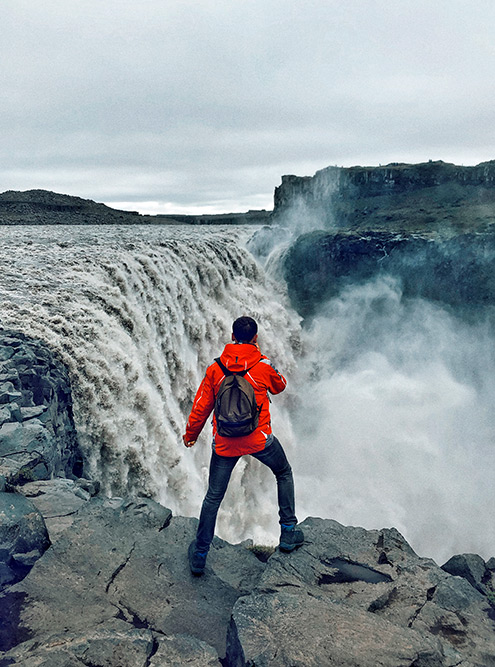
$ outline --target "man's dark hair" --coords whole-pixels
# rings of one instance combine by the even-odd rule
[[[249,343],[254,337],[257,334],[258,328],[256,321],[250,317],[246,316],[242,316],[234,321],[232,328],[233,335],[238,343]]]

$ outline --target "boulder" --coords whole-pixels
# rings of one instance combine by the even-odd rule
[[[75,519],[77,512],[97,491],[98,485],[91,484],[88,480],[81,479],[73,480],[62,478],[58,478],[51,480],[42,480],[25,484],[17,487],[18,492],[29,498],[42,515],[45,521],[51,543],[55,542],[63,531],[71,525]]]
[[[477,590],[486,595],[488,591],[487,584],[491,579],[491,573],[484,560],[478,554],[461,554],[451,557],[441,568],[455,576],[463,577]]]
[[[44,519],[33,503],[22,495],[15,493],[0,492],[0,590],[13,583],[22,579],[29,571],[37,559],[39,559],[49,546],[50,542]]]
[[[327,595],[311,595],[306,591],[281,590],[270,594],[260,593],[241,598],[236,604],[229,632],[229,646],[227,664],[238,666],[255,665],[259,667],[285,666],[290,665],[303,667],[327,665],[342,667],[368,667],[373,664],[394,667],[439,667],[444,664],[440,643],[433,637],[424,637],[418,632],[392,624],[363,610],[335,602]]]

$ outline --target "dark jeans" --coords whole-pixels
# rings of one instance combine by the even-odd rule
[[[210,465],[208,490],[203,502],[199,522],[196,539],[196,550],[200,552],[207,552],[213,539],[215,526],[218,510],[227,489],[231,474],[240,456],[230,457],[217,455],[213,450]],[[277,438],[273,437],[272,442],[263,450],[252,455],[270,468],[276,477],[280,524],[294,525],[298,522],[295,514],[294,485],[291,467],[280,443]]]

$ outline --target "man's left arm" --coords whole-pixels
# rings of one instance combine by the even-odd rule
[[[285,378],[275,367],[268,358],[264,357],[261,361],[267,366],[268,374],[268,378],[267,387],[269,392],[273,394],[277,394],[282,392],[287,386],[287,382]]]

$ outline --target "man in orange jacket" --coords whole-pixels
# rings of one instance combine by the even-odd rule
[[[226,491],[232,471],[241,456],[252,455],[270,468],[276,477],[279,512],[279,522],[281,526],[280,549],[289,552],[302,544],[304,540],[303,531],[296,529],[297,519],[295,515],[294,486],[291,468],[280,442],[272,435],[268,393],[278,394],[286,388],[286,380],[260,351],[257,341],[257,324],[251,317],[240,317],[233,323],[232,343],[227,344],[220,358],[220,364],[216,361],[208,367],[206,374],[196,394],[183,439],[185,447],[192,447],[214,408],[218,391],[227,373],[241,373],[253,388],[259,415],[257,426],[249,434],[233,437],[219,434],[215,414],[213,418],[213,448],[210,466],[208,491],[203,501],[196,538],[190,545],[188,554],[191,571],[197,576],[203,573],[209,548],[213,537],[218,510]]]

